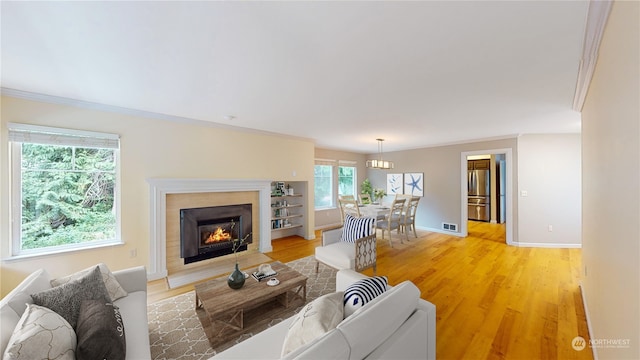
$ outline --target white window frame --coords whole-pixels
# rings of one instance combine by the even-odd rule
[[[353,174],[353,194],[357,201],[358,198],[358,187],[357,180],[358,182],[357,171],[357,162],[353,161],[339,160],[338,163],[338,167],[336,167],[336,176],[335,174],[336,180],[336,199],[340,195],[339,192],[340,183],[339,178],[339,167],[350,167],[354,169]]]
[[[121,201],[119,136],[114,134],[41,126],[13,123],[8,123],[10,152],[11,206],[10,213],[11,227],[10,232],[12,257],[7,260],[55,254],[65,252],[76,251],[124,244],[121,238],[121,212],[120,205]],[[21,144],[26,142],[31,143],[85,147],[108,148],[114,150],[116,165],[115,174],[116,182],[114,192],[116,227],[116,236],[112,239],[106,239],[87,242],[23,250],[21,248],[22,196],[21,184],[22,180],[21,157],[22,157]]]
[[[314,210],[321,210],[334,209],[338,207],[339,187],[339,167],[354,167],[354,195],[357,200],[358,192],[358,187],[357,180],[358,182],[357,169],[357,162],[355,161],[342,160],[322,159],[315,159],[315,165],[322,165],[331,166],[331,197],[332,201],[331,205],[327,206],[316,206]]]
[[[320,206],[314,205],[316,210],[322,210],[331,209],[336,207],[336,197],[335,195],[337,191],[335,186],[336,182],[335,176],[336,168],[336,162],[333,160],[319,159],[315,159],[314,167],[319,165],[326,166],[331,166],[331,178],[330,176],[331,184],[330,182],[331,190],[331,203],[327,206]],[[315,182],[315,175],[314,180]],[[314,195],[315,198],[315,192]]]

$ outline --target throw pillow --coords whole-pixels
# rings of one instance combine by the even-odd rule
[[[118,308],[112,304],[97,300],[84,300],[81,305],[76,328],[77,342],[76,359],[80,360],[107,359],[125,359],[126,350],[125,331],[121,315]]]
[[[50,359],[71,360],[75,359],[76,339],[76,335],[72,327],[64,318],[47,308],[32,304],[27,304],[27,308],[16,326],[5,350],[3,359],[23,359],[27,360],[38,359]]]
[[[341,237],[341,241],[355,243],[357,239],[368,236],[375,234],[373,227],[375,222],[375,218],[366,217],[356,218],[349,214],[346,214],[342,232]]]
[[[281,357],[310,342],[333,329],[343,320],[343,307],[342,303],[344,292],[336,292],[324,295],[316,299],[304,306],[291,323],[283,345]]]
[[[99,267],[97,265],[93,271],[80,278],[59,286],[31,295],[35,304],[47,307],[62,316],[75,329],[81,303],[85,300],[98,299],[107,302],[111,301],[103,281]]]
[[[105,286],[107,289],[112,302],[118,299],[128,295],[126,291],[122,287],[109,269],[105,263],[101,263],[97,265],[100,269]],[[69,282],[70,281],[75,280],[84,276],[95,268],[93,265],[92,267],[82,270],[68,276],[56,279],[51,280],[50,284],[53,287],[61,285]]]
[[[350,285],[344,292],[344,311],[345,319],[367,303],[371,301],[376,297],[382,294],[386,291],[388,283],[387,277],[383,276],[377,276],[373,277],[367,278],[358,281]]]

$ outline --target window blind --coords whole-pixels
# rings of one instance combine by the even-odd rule
[[[315,165],[323,165],[334,166],[336,165],[336,161],[335,160],[327,159],[315,159]]]
[[[45,144],[52,145],[74,146],[92,148],[96,148],[119,149],[119,135],[113,134],[49,127],[14,123],[8,123],[8,139],[13,142]]]
[[[338,163],[339,166],[343,166],[348,167],[346,166],[355,167],[357,166],[357,161],[343,160],[339,160]]]

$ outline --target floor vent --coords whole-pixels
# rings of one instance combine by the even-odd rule
[[[447,223],[442,223],[442,229],[448,231],[457,232],[458,225],[457,224]]]

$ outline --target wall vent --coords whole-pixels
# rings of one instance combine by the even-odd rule
[[[458,226],[457,224],[449,223],[442,223],[442,229],[447,231],[456,232],[457,232]]]

